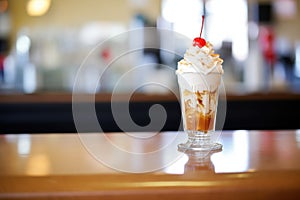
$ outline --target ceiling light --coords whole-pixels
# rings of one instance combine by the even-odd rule
[[[51,4],[51,0],[29,0],[27,3],[27,12],[29,16],[41,16],[45,14],[49,9]]]

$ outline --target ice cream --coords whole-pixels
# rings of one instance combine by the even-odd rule
[[[218,96],[218,90],[220,83],[222,74],[224,73],[222,66],[223,61],[218,54],[215,54],[211,43],[205,41],[205,45],[195,45],[195,43],[190,47],[187,50],[182,60],[178,62],[178,68],[176,71],[180,88],[182,112],[184,121],[184,126],[187,131],[200,131],[206,133],[214,130]]]
[[[184,58],[180,61],[178,63],[178,68],[176,72],[177,73],[182,73],[186,72],[197,73],[199,72],[204,74],[205,75],[212,72],[223,74],[223,70],[222,65],[223,61],[219,56],[219,54],[215,54],[213,49],[213,45],[211,43],[207,42],[206,41],[206,45],[200,48],[199,46],[195,45],[193,45],[187,49],[186,53],[184,54]]]

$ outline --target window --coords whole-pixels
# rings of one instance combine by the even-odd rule
[[[209,41],[214,44],[215,48],[217,49],[221,48],[222,42],[225,41],[232,42],[232,49],[234,58],[238,60],[243,60],[247,58],[248,52],[248,23],[247,0],[232,0],[228,1],[220,0],[207,0],[204,7],[204,0],[162,0],[162,17],[173,24],[173,30],[186,36],[192,39],[200,34],[201,18],[204,12],[206,16],[203,33],[204,37]]]

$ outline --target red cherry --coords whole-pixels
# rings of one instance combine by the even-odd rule
[[[206,45],[206,40],[202,38],[198,37],[197,37],[195,38],[194,38],[193,42],[193,46],[199,46],[197,47],[201,48]]]
[[[202,24],[201,26],[200,37],[198,37],[194,38],[193,42],[193,46],[199,46],[197,47],[201,48],[206,45],[206,43],[205,39],[201,38],[203,28],[204,22],[204,14],[202,17]]]

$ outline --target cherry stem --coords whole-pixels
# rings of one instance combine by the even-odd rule
[[[202,15],[202,22],[200,34],[200,39],[201,37],[204,24],[204,20],[205,16],[203,15]]]

